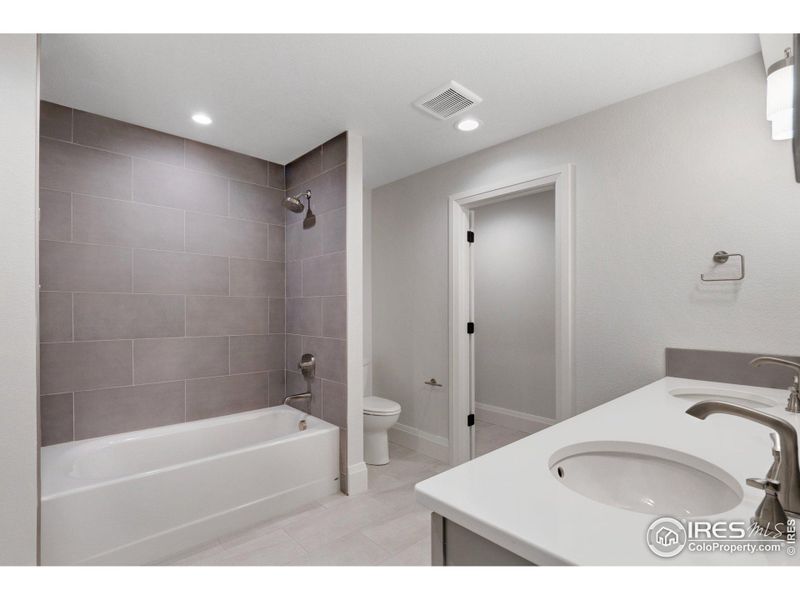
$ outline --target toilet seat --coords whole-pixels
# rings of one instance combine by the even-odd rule
[[[369,396],[364,398],[363,410],[364,414],[380,416],[398,415],[401,411],[401,407],[397,402],[384,398],[376,396]]]

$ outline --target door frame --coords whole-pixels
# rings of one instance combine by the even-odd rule
[[[573,164],[566,164],[474,189],[449,195],[449,302],[450,316],[449,337],[450,341],[449,364],[449,421],[450,464],[457,465],[470,459],[473,428],[467,426],[467,419],[474,405],[474,389],[472,361],[474,356],[474,336],[467,334],[466,325],[473,317],[471,251],[466,234],[470,226],[470,213],[474,208],[550,189],[555,190],[555,251],[556,273],[555,283],[556,361],[556,419],[560,421],[574,415],[573,387],[574,351],[573,332],[574,328],[575,182],[575,168]]]

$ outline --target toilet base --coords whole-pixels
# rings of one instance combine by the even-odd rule
[[[364,459],[367,464],[372,465],[384,465],[389,463],[388,438],[388,431],[397,421],[399,417],[399,411],[394,414],[377,415],[364,412]]]
[[[377,466],[388,464],[390,461],[388,449],[388,432],[384,430],[385,431],[365,432],[364,439],[364,459],[367,464]]]

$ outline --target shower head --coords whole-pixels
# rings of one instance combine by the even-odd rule
[[[300,196],[287,196],[283,201],[283,207],[288,209],[293,212],[302,212],[306,208],[300,200]]]
[[[283,206],[289,210],[296,213],[302,213],[305,207],[301,199],[303,197],[310,197],[310,190],[301,194],[286,197],[283,201]]]

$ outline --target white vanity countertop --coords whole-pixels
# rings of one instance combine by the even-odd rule
[[[605,505],[570,490],[550,473],[550,458],[560,448],[582,442],[605,441],[635,442],[660,446],[699,457],[727,471],[742,486],[743,501],[729,511],[697,519],[710,520],[750,520],[764,492],[744,485],[747,477],[764,477],[772,462],[770,429],[738,417],[715,414],[702,421],[684,413],[695,402],[669,395],[669,389],[696,387],[744,391],[774,399],[778,405],[759,409],[785,419],[800,430],[800,417],[784,411],[788,391],[667,377],[563,422],[417,484],[416,499],[426,507],[534,563],[541,564],[616,565],[666,565],[670,564],[723,565],[800,565],[800,557],[783,552],[747,554],[684,552],[670,560],[652,555],[645,542],[647,528],[659,515],[643,514]]]

